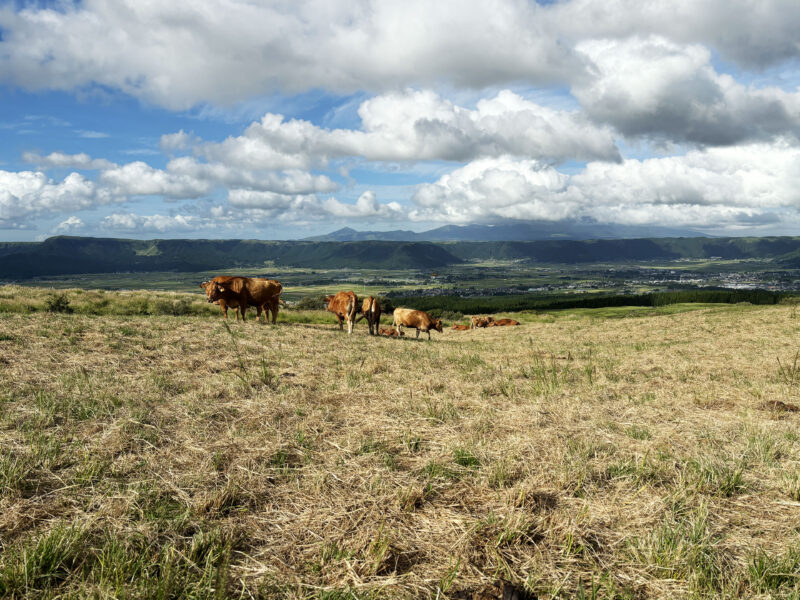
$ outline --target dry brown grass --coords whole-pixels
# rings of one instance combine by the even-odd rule
[[[295,598],[448,597],[489,588],[498,580],[510,581],[542,597],[652,598],[657,597],[798,597],[800,498],[798,413],[784,407],[800,404],[800,384],[787,371],[799,347],[800,322],[787,307],[734,306],[665,316],[619,319],[544,317],[517,327],[434,334],[432,342],[367,336],[365,325],[349,337],[333,325],[223,325],[219,317],[132,317],[37,314],[0,316],[0,596],[257,597]]]

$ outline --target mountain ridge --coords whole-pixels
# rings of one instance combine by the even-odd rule
[[[435,242],[456,241],[531,241],[564,240],[617,239],[681,237],[713,237],[696,230],[655,226],[637,226],[614,224],[602,224],[588,220],[576,221],[530,221],[489,225],[474,224],[462,225],[448,225],[421,232],[406,230],[374,231],[358,231],[350,227],[345,227],[324,235],[307,237],[300,240],[317,242],[330,241],[431,241]]]
[[[0,243],[0,279],[22,280],[40,276],[99,273],[168,271],[197,272],[241,268],[263,269],[267,265],[307,268],[336,269],[436,269],[468,261],[493,260],[516,260],[547,263],[575,264],[597,262],[667,261],[679,259],[769,259],[775,261],[776,268],[800,268],[800,237],[728,238],[660,238],[479,242],[405,242],[383,241],[328,242],[290,241],[157,239],[143,240],[57,236],[44,241],[21,244],[14,242]]]

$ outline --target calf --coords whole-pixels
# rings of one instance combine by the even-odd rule
[[[405,334],[394,329],[390,327],[380,327],[378,334],[391,337],[395,337],[404,336]]]
[[[237,322],[241,313],[243,323],[246,319],[247,297],[239,291],[235,291],[226,287],[234,280],[240,280],[245,279],[226,276],[217,276],[211,280],[200,284],[205,290],[209,303],[215,303],[219,305],[222,310],[224,318],[227,320],[228,316],[228,308],[233,308],[235,312]],[[237,282],[235,287],[240,287],[241,282]]]
[[[395,328],[401,335],[403,326],[416,328],[416,339],[418,339],[420,331],[428,333],[428,338],[430,341],[430,331],[433,329],[441,333],[443,331],[440,319],[433,320],[426,312],[417,310],[401,308],[396,308],[393,314]]]
[[[340,326],[340,330],[343,330],[343,321],[346,320],[348,327],[348,334],[352,333],[358,311],[358,299],[355,293],[351,291],[346,292],[342,291],[332,296],[326,296],[325,300],[328,302],[326,310],[335,314]]]
[[[458,331],[465,331],[470,330],[470,326],[458,324],[452,325],[452,329]]]

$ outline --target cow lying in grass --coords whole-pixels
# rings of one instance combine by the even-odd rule
[[[505,318],[503,319],[495,320],[488,324],[487,326],[491,327],[496,326],[517,326],[521,324],[517,321],[512,319]]]
[[[470,326],[458,324],[455,324],[450,328],[457,331],[466,331],[470,330]]]
[[[483,316],[473,316],[471,319],[471,328],[474,329],[479,327],[482,328],[488,327],[490,323],[494,321],[493,317],[489,316],[481,317]]]
[[[335,314],[340,326],[340,330],[343,330],[343,322],[347,320],[348,334],[352,334],[356,318],[359,308],[357,295],[352,291],[345,292],[341,291],[335,295],[326,297],[327,306],[326,310]]]
[[[395,337],[404,336],[405,334],[394,329],[390,327],[380,327],[377,334],[391,337]]]
[[[395,328],[402,336],[402,326],[416,328],[416,339],[418,339],[420,331],[428,333],[428,338],[430,341],[430,331],[433,329],[441,333],[443,332],[441,321],[440,319],[433,320],[428,314],[423,311],[403,308],[396,308],[393,314]]]

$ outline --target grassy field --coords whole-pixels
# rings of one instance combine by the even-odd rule
[[[330,316],[309,310],[307,322],[224,324],[212,306],[142,316],[113,308],[149,294],[69,293],[71,314],[47,312],[47,292],[7,286],[0,295],[0,598],[490,598],[495,582],[508,581],[540,598],[800,598],[800,318],[794,305],[585,310],[521,315],[523,326],[437,334],[429,341],[369,337],[362,322],[351,337],[340,332]],[[167,293],[152,300],[193,306],[197,299]],[[106,300],[104,315],[78,308]]]
[[[404,270],[388,271],[381,270],[323,269],[317,270],[282,267],[266,267],[224,270],[224,274],[233,275],[272,278],[279,280],[284,286],[283,298],[294,301],[306,296],[321,295],[335,292],[345,287],[353,289],[360,295],[382,294],[389,290],[402,290],[437,287],[417,272]],[[198,283],[221,273],[205,271],[201,272],[162,272],[91,274],[42,277],[23,282],[27,286],[58,289],[147,290],[174,292],[200,292]]]

